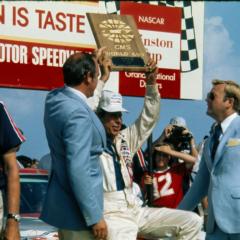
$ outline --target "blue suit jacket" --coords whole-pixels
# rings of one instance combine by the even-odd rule
[[[97,223],[103,216],[103,191],[102,174],[99,160],[99,156],[106,144],[106,140],[105,131],[101,123],[95,114],[81,98],[65,87],[53,91],[49,93],[46,99],[44,121],[48,143],[50,148],[52,163],[52,169],[46,198],[41,217],[46,222],[59,228],[74,230],[79,230],[86,229],[91,225]]]
[[[216,152],[214,162],[211,161],[210,144],[212,136],[206,141],[200,166],[199,171],[192,186],[180,204],[179,208],[182,209],[192,210],[202,198],[208,194],[209,207],[208,212],[208,217],[207,232],[210,233],[214,230],[214,220],[220,229],[225,233],[234,234],[240,233],[240,118],[238,115],[232,122],[222,137]]]

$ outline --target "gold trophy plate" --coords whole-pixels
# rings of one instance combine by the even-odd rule
[[[146,65],[148,61],[148,56],[145,48],[143,44],[134,19],[132,15],[101,14],[92,13],[87,13],[87,15],[95,40],[98,48],[107,47],[106,53],[111,59],[113,64],[112,69],[114,71],[146,71],[147,69]]]

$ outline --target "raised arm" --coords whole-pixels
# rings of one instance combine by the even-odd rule
[[[94,93],[93,97],[89,98],[88,99],[88,103],[92,110],[95,111],[96,111],[99,103],[99,100],[101,96],[101,94],[106,82],[107,82],[110,76],[111,68],[112,64],[111,60],[107,57],[105,51],[103,51],[107,48],[103,47],[95,51],[96,58],[99,65],[100,70],[101,74],[99,78],[97,86],[94,92]]]
[[[121,132],[126,135],[129,140],[130,145],[130,149],[133,154],[138,150],[147,139],[152,132],[157,123],[159,118],[160,108],[160,96],[156,80],[157,79],[158,67],[157,69],[156,64],[153,60],[149,60],[149,69],[151,72],[146,72],[146,90],[143,108],[139,116],[133,125],[126,129]]]
[[[155,149],[159,151],[167,154],[173,157],[175,157],[183,160],[184,162],[194,164],[196,162],[197,158],[189,154],[183,152],[177,151],[173,149],[168,145],[161,145],[163,146],[155,147]]]

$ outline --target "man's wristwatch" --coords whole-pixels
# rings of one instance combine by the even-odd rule
[[[20,221],[20,215],[18,214],[9,213],[7,216],[7,219],[13,219],[18,222]]]

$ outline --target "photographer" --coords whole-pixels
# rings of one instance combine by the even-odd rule
[[[166,128],[165,128],[161,135],[153,144],[153,146],[163,142],[172,144],[175,150],[176,150],[187,153],[197,158],[198,154],[195,143],[194,138],[191,132],[188,130],[185,119],[181,117],[175,117],[170,120],[169,126],[168,124]]]
[[[175,117],[170,120],[169,126],[168,124],[166,128],[165,128],[161,135],[153,144],[153,146],[159,145],[159,144],[163,143],[167,143],[171,145],[172,145],[173,149],[180,152],[185,153],[197,159],[198,155],[198,152],[196,148],[194,138],[190,131],[188,130],[185,119],[181,117]],[[191,175],[189,174],[185,176],[183,183],[183,193],[185,194],[189,188]],[[170,166],[174,166],[175,164],[182,163],[183,159],[175,157],[172,157],[170,162],[169,163]],[[193,167],[193,164],[185,163],[187,168],[190,169]]]
[[[186,153],[174,150],[174,149],[170,144],[166,143],[162,143],[155,146],[152,158],[153,160],[154,171],[152,177],[147,174],[144,177],[144,185],[153,184],[153,206],[158,207],[163,207],[176,208],[182,199],[183,197],[183,189],[182,187],[185,176],[190,174],[191,170],[187,168],[186,163],[192,165],[196,162],[196,158]],[[171,166],[170,161],[171,163],[172,158],[181,158],[184,162],[175,164]]]

